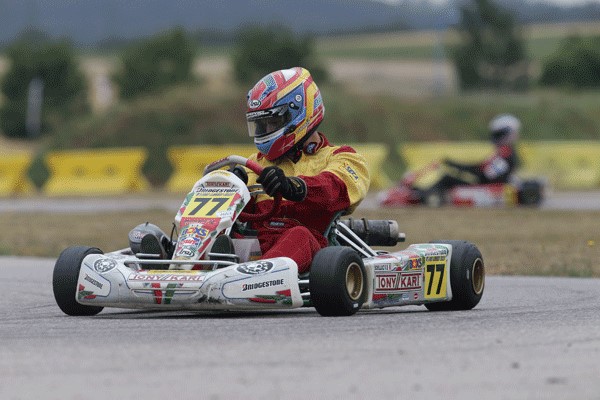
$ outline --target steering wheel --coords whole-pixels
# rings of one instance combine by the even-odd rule
[[[244,157],[236,155],[231,155],[207,165],[204,170],[204,175],[212,171],[228,166],[230,169],[237,165],[243,165],[258,175],[261,173],[264,168],[256,162]],[[242,211],[239,216],[240,221],[248,222],[261,221],[270,218],[278,212],[280,208],[282,199],[281,194],[277,194],[274,198],[272,208],[261,213],[251,213]]]

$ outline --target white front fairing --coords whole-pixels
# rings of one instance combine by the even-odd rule
[[[286,309],[299,307],[304,304],[298,286],[297,265],[293,260],[285,257],[242,263],[211,271],[181,270],[137,270],[130,266],[140,262],[136,257],[115,253],[103,255],[93,254],[87,256],[82,263],[78,280],[77,301],[82,304],[108,307],[197,310],[274,309]]]
[[[201,259],[218,234],[231,227],[238,216],[250,199],[250,195],[245,183],[232,173],[224,170],[217,170],[209,173],[200,179],[186,197],[175,218],[179,234],[172,260],[190,260],[190,264],[172,264],[170,269],[182,269],[189,270],[195,267],[193,261]]]

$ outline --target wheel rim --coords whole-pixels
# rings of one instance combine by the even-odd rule
[[[362,271],[360,267],[357,263],[353,263],[348,266],[346,273],[346,286],[347,292],[350,298],[354,301],[359,300],[362,294],[363,288],[363,275]]]
[[[477,258],[473,263],[472,272],[472,287],[475,294],[479,295],[483,292],[485,279],[485,271],[483,261],[481,258]]]

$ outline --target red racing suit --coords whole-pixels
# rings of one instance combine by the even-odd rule
[[[257,230],[262,254],[262,258],[289,257],[296,262],[300,273],[306,272],[309,268],[313,258],[317,251],[328,245],[324,232],[336,214],[340,212],[351,213],[367,194],[370,182],[366,159],[349,146],[333,146],[320,132],[321,142],[317,145],[309,143],[296,163],[284,156],[273,162],[269,161],[260,153],[254,154],[248,158],[254,160],[264,167],[275,165],[282,169],[287,177],[296,176],[305,181],[307,188],[306,198],[299,203],[283,199],[278,213],[272,218],[266,221],[252,223],[252,228]],[[272,207],[273,199],[266,195],[259,195],[254,202],[249,203],[246,210],[260,213]],[[248,185],[256,184],[257,175],[248,170]]]

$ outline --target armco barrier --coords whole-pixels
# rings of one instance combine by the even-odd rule
[[[214,161],[229,155],[236,154],[246,157],[256,152],[256,148],[252,145],[201,145],[199,146],[173,146],[168,149],[168,158],[174,168],[174,172],[166,184],[166,188],[172,192],[184,192],[189,190],[193,185],[202,175],[205,166]],[[381,144],[362,143],[360,144],[351,144],[359,153],[363,154],[368,161],[371,178],[371,189],[380,189],[389,186],[390,181],[383,171],[382,165],[389,153],[388,148]]]
[[[50,176],[43,189],[47,195],[54,196],[74,195],[89,196],[122,194],[130,192],[137,192],[145,190],[150,186],[140,171],[147,156],[147,151],[143,148],[135,147],[133,148],[115,148],[57,151],[46,154],[45,161],[50,171]]]
[[[522,141],[517,145],[521,163],[518,174],[524,177],[544,177],[548,179],[551,186],[558,189],[590,189],[600,187],[600,143],[592,141]],[[430,163],[448,158],[462,162],[478,162],[493,154],[494,150],[492,143],[482,142],[429,142],[409,143],[398,145],[398,152],[405,162],[409,171],[416,171]],[[432,182],[437,177],[433,175],[425,182],[419,181],[424,186]]]
[[[27,174],[33,158],[31,154],[26,152],[12,152],[8,153],[0,153],[0,197],[5,197],[13,195],[26,194],[31,193],[35,191],[35,187],[28,177]]]

